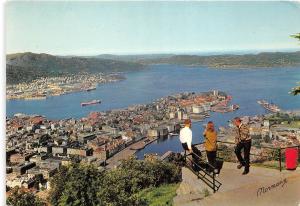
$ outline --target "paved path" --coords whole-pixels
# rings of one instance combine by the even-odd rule
[[[119,162],[120,160],[129,158],[130,156],[135,154],[136,152],[136,150],[131,150],[130,147],[128,147],[124,149],[113,156],[106,161],[106,163],[109,165],[105,166],[109,169],[111,169],[119,165]]]
[[[193,191],[191,194],[184,194],[178,190],[178,196],[174,198],[175,205],[181,205],[194,206],[199,205],[203,206],[220,205],[224,206],[239,205],[269,205],[300,206],[300,168],[294,171],[287,171],[285,170],[281,172],[278,170],[251,166],[249,175],[242,175],[243,170],[236,169],[236,164],[225,162],[218,180],[223,184],[217,193],[213,194],[211,190],[211,195],[205,198],[203,194],[203,188],[206,186],[200,180],[196,180],[192,172],[188,171],[185,167],[183,170],[183,183],[184,187],[188,186],[185,184],[190,184]],[[202,192],[195,192],[195,186],[201,188]]]

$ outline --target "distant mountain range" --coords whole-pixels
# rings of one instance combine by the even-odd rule
[[[209,56],[189,55],[174,55],[170,54],[162,55],[152,55],[120,56],[111,55],[107,56],[97,56],[98,58],[121,59],[124,61],[128,61],[133,62],[144,64],[173,64],[187,66],[203,66],[213,68],[255,68],[278,67],[289,67],[300,66],[300,51],[296,52],[268,52],[256,54],[230,55],[213,55]]]
[[[106,54],[94,56],[55,56],[47,54],[23,53],[11,54],[6,56],[7,74],[7,83],[10,84],[29,81],[40,77],[64,75],[65,74],[77,74],[81,72],[86,72],[91,73],[102,72],[106,73],[111,72],[136,71],[144,68],[148,65],[155,64],[171,64],[187,66],[203,66],[213,68],[255,68],[278,67],[293,67],[300,66],[300,51],[296,52],[268,52],[256,54],[232,55],[213,55],[209,56],[189,55],[161,54],[133,55],[114,55]]]
[[[142,55],[144,54],[136,55],[118,55],[104,54],[100,54],[102,55],[93,56],[91,57],[96,58],[107,59],[123,61],[132,62],[143,62],[145,59],[145,61],[161,59],[162,58],[169,58],[175,55],[173,54],[148,54]]]

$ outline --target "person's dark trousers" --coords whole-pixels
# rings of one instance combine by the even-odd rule
[[[182,146],[184,150],[188,151],[189,150],[188,147],[187,143],[182,143]]]
[[[194,145],[192,145],[192,149],[193,153],[192,156],[194,161],[197,163],[201,160],[201,155],[202,157],[201,151]]]
[[[191,146],[193,153],[192,155],[193,159],[199,159],[201,156],[201,151],[199,151],[197,147],[195,145],[191,145]],[[182,145],[183,149],[187,152],[189,151],[187,143],[182,143]]]
[[[185,151],[185,155],[189,154],[188,153],[188,149],[189,151],[187,143],[182,143],[182,146]],[[186,156],[184,157],[185,159],[185,163],[186,161]]]
[[[193,164],[193,168],[194,170],[198,170],[199,169],[197,165],[195,165],[198,164],[198,165],[200,164],[201,156],[201,151],[197,149],[197,147],[193,145],[191,146],[192,148],[192,153],[193,151],[192,156],[193,162],[196,163],[196,164]],[[183,148],[186,152],[187,155],[189,150],[187,144],[187,143],[182,143],[182,146]]]
[[[199,171],[201,167],[204,167],[204,164],[203,166],[201,160],[202,156],[201,151],[194,145],[192,145],[192,149],[193,153],[192,156],[194,164],[193,163],[193,168],[195,171]]]
[[[249,141],[246,141],[238,143],[235,149],[235,153],[241,165],[245,166],[245,170],[249,170],[250,160],[251,141],[252,140],[247,140]],[[241,155],[241,152],[242,148],[244,151],[244,159]]]
[[[213,166],[215,169],[216,167],[216,151],[206,151],[207,157],[209,164]],[[210,168],[209,166],[208,171],[211,172],[213,171],[211,167]]]

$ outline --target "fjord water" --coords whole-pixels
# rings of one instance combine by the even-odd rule
[[[295,110],[300,109],[300,96],[293,96],[288,93],[292,87],[296,87],[296,82],[300,81],[300,68],[277,68],[255,69],[212,69],[201,67],[187,67],[172,65],[153,65],[143,71],[126,73],[126,80],[115,83],[111,83],[99,85],[96,90],[88,92],[82,92],[59,96],[51,97],[44,100],[10,100],[6,102],[7,116],[9,117],[16,113],[35,114],[45,115],[49,119],[80,118],[86,116],[92,111],[104,111],[112,109],[123,108],[134,104],[149,103],[158,98],[172,94],[188,91],[195,92],[209,91],[214,89],[224,91],[233,97],[232,103],[240,105],[240,109],[232,113],[220,114],[212,113],[210,118],[203,122],[193,123],[193,129],[194,135],[193,142],[200,142],[202,139],[201,135],[203,128],[202,124],[210,120],[214,121],[217,126],[226,126],[228,120],[236,116],[263,114],[267,112],[256,102],[259,99],[265,99],[274,103],[284,110]],[[181,147],[177,137],[172,137],[166,140],[161,139],[136,154],[140,157],[146,152],[153,152],[161,154],[169,150],[180,151]],[[102,99],[102,104],[85,107],[81,107],[79,103],[94,99]]]

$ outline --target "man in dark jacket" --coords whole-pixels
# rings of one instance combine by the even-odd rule
[[[236,126],[235,131],[236,132],[235,137],[236,148],[235,149],[235,153],[238,159],[240,164],[236,167],[239,169],[241,169],[244,165],[244,172],[241,174],[245,175],[249,173],[250,161],[251,140],[251,138],[249,133],[249,129],[248,125],[242,123],[241,119],[238,117],[237,116],[234,120],[234,125]],[[241,152],[242,148],[244,151],[244,158],[242,157]]]

